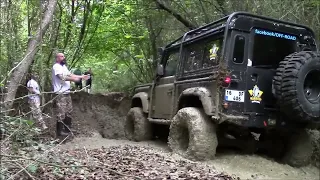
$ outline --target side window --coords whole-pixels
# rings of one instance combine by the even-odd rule
[[[179,60],[179,51],[172,51],[170,52],[169,53],[168,58],[166,62],[165,71],[164,76],[172,76],[176,74],[177,64]]]
[[[244,60],[244,56],[245,42],[245,37],[240,35],[237,35],[235,38],[234,50],[233,55],[233,62],[238,64],[242,64]]]
[[[185,57],[184,72],[190,72],[203,69],[209,68],[218,64],[221,53],[221,51],[223,40],[221,39],[208,39],[210,40],[203,41],[186,46],[185,52],[184,50],[186,56]]]
[[[211,67],[217,65],[218,63],[218,58],[219,60],[221,53],[222,41],[221,39],[217,39],[219,40],[209,41],[209,42],[205,44],[205,47],[203,63],[203,68]]]
[[[193,71],[199,69],[201,64],[200,64],[201,62],[203,51],[201,46],[190,46],[187,50],[186,63],[184,69],[185,72]]]

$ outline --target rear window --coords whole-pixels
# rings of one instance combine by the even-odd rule
[[[258,29],[254,29],[253,36],[253,48],[252,65],[253,67],[270,68],[277,68],[280,61],[284,59],[285,57],[286,56],[296,51],[296,46],[297,48],[296,41],[297,40],[296,36],[283,33],[266,30]]]

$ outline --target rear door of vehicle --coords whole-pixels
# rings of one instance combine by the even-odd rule
[[[276,106],[276,99],[272,92],[273,90],[272,82],[280,61],[284,59],[288,55],[294,52],[296,48],[295,36],[290,35],[283,33],[273,31],[264,29],[252,29],[250,36],[250,41],[249,54],[247,66],[246,80],[247,92],[247,96],[245,104],[245,108],[246,112],[264,113],[267,111],[271,111],[275,110]]]

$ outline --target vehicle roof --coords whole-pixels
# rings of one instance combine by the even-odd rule
[[[268,17],[253,14],[246,12],[235,12],[231,14],[213,22],[187,32],[182,36],[177,39],[166,46],[165,49],[178,46],[178,45],[182,44],[187,41],[200,37],[204,36],[213,32],[221,31],[222,33],[224,30],[225,36],[229,29],[238,29],[244,31],[250,31],[252,27],[268,27],[285,31],[286,32],[297,33],[308,32],[313,39],[315,39],[313,30],[306,26],[286,21],[284,21]]]

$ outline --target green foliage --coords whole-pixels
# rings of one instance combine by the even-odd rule
[[[93,90],[97,92],[114,91],[128,91],[134,85],[152,81],[154,74],[154,70],[159,59],[157,48],[171,42],[188,30],[185,26],[170,13],[160,8],[154,1],[140,0],[84,1],[69,1],[59,0],[55,15],[48,31],[42,39],[41,45],[30,70],[40,75],[42,90],[51,90],[50,78],[52,65],[54,61],[54,53],[63,51],[67,57],[69,68],[79,66],[84,70],[91,66],[94,73]],[[185,1],[162,1],[169,8],[194,25],[199,26],[213,21],[235,11],[246,11],[279,19],[308,25],[314,30],[319,42],[320,30],[320,4],[318,0],[277,0],[271,1],[251,0],[235,1],[229,0],[195,1],[187,0]],[[43,11],[40,7],[40,3],[45,1],[30,0],[26,1],[19,0],[12,2],[9,7],[9,0],[4,0],[3,6],[0,7],[1,24],[0,31],[0,79],[5,79],[6,73],[22,59],[27,46],[29,35],[34,35]]]
[[[38,169],[38,165],[32,164],[29,166],[28,166],[27,170],[32,173],[36,173],[37,169]]]
[[[84,56],[85,61],[82,68],[91,67],[95,75],[93,83],[94,89],[95,92],[108,91],[126,91],[133,87],[135,84],[147,82],[151,80],[154,73],[152,65],[153,60],[149,60],[153,58],[149,44],[150,40],[148,34],[148,29],[145,25],[145,20],[146,12],[137,8],[136,1],[113,1],[115,2],[106,3],[107,8],[104,12],[98,28]]]
[[[32,145],[36,143],[35,138],[40,135],[41,131],[39,128],[35,127],[34,121],[13,117],[5,117],[7,118],[3,118],[1,122],[0,127],[1,132],[5,139],[8,138],[11,142],[15,142],[19,147],[22,146],[28,146]]]

